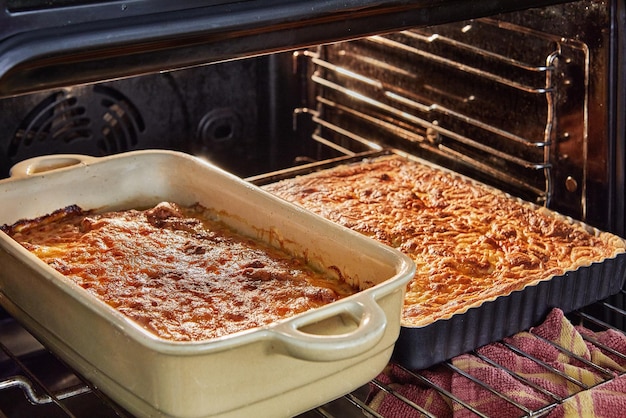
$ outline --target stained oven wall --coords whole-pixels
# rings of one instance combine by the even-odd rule
[[[258,88],[262,62],[244,60],[218,65],[145,76],[98,84],[59,89],[0,100],[0,151],[0,177],[8,177],[10,166],[26,158],[53,153],[74,153],[101,156],[132,150],[151,148],[174,149],[201,155],[243,175],[249,174],[252,166],[263,166],[264,144],[258,133],[259,103],[267,99],[259,97],[265,93]]]

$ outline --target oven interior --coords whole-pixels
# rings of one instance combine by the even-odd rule
[[[70,84],[23,93],[17,87],[0,100],[0,178],[8,177],[11,165],[28,158],[53,153],[101,156],[132,150],[155,148],[179,150],[197,155],[259,185],[295,169],[310,170],[348,158],[365,156],[387,149],[409,153],[477,179],[535,203],[546,206],[591,225],[624,236],[625,153],[623,99],[623,6],[620,2],[580,1],[468,19],[453,19],[430,26],[424,24],[326,43],[168,71],[152,72],[133,77],[115,77],[103,82]],[[126,412],[70,371],[4,312],[0,321],[0,416],[127,416]],[[624,293],[570,315],[571,319],[597,328],[608,327],[624,330]],[[378,416],[363,403],[367,387],[304,415],[317,416]],[[521,410],[521,415],[536,416],[537,412]]]

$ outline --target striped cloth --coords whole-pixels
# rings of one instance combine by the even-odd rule
[[[548,411],[548,418],[583,417],[626,417],[626,375],[622,376],[626,369],[626,361],[621,357],[598,347],[603,345],[626,354],[626,336],[618,331],[611,330],[594,332],[580,326],[573,326],[559,309],[554,309],[540,326],[505,339],[505,343],[518,348],[534,358],[522,356],[500,342],[487,345],[476,350],[479,355],[464,354],[450,360],[453,366],[485,383],[528,410],[522,409],[466,378],[460,373],[442,365],[418,373],[441,388],[451,393],[471,407],[490,417],[519,417],[542,408],[558,400],[558,406]],[[436,417],[476,417],[472,411],[422,383],[415,376],[392,364],[379,375],[378,380],[387,385],[406,399],[402,400],[372,386],[368,405],[386,418],[407,418],[424,416],[412,407],[406,401],[413,402]],[[581,358],[592,362],[608,371],[609,375],[564,352],[546,341],[553,342]],[[484,357],[506,368],[527,380],[530,384],[524,383],[499,367],[495,367],[479,357]],[[561,372],[562,376],[539,364],[535,358]],[[571,377],[587,387],[574,383],[565,376]]]

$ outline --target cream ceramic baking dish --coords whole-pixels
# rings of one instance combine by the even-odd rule
[[[40,261],[5,234],[0,231],[0,303],[46,345],[114,400],[134,414],[142,416],[202,417],[207,416],[292,416],[349,392],[375,377],[388,362],[400,329],[400,316],[405,286],[414,273],[414,265],[406,256],[282,201],[234,176],[192,156],[168,151],[140,151],[100,158],[72,155],[61,155],[35,158],[16,165],[11,172],[11,178],[0,181],[0,224],[11,224],[20,219],[37,217],[74,203],[86,209],[106,210],[150,206],[166,199],[181,204],[199,203],[220,212],[223,220],[243,232],[283,246],[293,254],[304,255],[320,268],[334,267],[361,289],[356,295],[271,325],[201,342],[170,342],[154,336]]]

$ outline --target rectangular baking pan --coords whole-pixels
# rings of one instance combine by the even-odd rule
[[[406,284],[414,273],[414,264],[400,253],[284,202],[246,182],[194,157],[170,151],[137,151],[103,158],[69,155],[42,157],[20,163],[11,171],[11,178],[0,181],[0,224],[11,224],[20,219],[38,217],[71,204],[87,209],[109,210],[136,207],[148,207],[166,199],[183,205],[197,202],[220,213],[221,219],[242,232],[282,246],[294,254],[305,256],[320,268],[335,267],[361,289],[358,293],[334,303],[270,325],[207,341],[193,342],[171,342],[156,337],[42,262],[0,231],[0,304],[47,346],[105,393],[132,413],[141,416],[199,417],[204,416],[292,416],[347,393],[374,378],[389,361],[400,327],[400,312]]]
[[[543,321],[548,312],[555,306],[568,313],[617,293],[623,288],[626,280],[626,253],[621,253],[615,257],[565,273],[523,288],[508,295],[489,300],[462,313],[456,314],[447,319],[439,319],[430,324],[418,327],[401,324],[400,335],[395,347],[392,360],[410,369],[423,369],[516,333]],[[285,179],[331,168],[338,165],[359,162],[366,158],[384,157],[397,151],[389,149],[383,151],[379,151],[344,157],[270,173],[249,179],[256,184],[263,185]],[[465,177],[415,157],[398,152],[407,157],[454,175]],[[599,231],[583,223],[568,219],[579,224],[592,233]],[[520,200],[522,204],[534,205]]]

